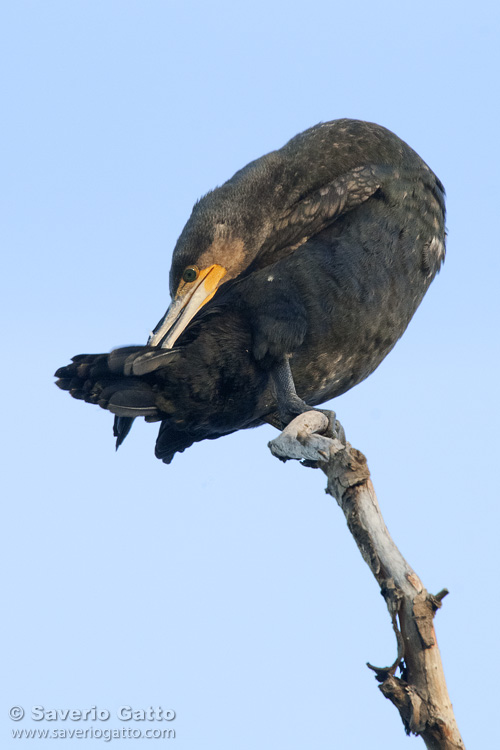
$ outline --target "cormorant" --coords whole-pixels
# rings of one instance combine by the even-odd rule
[[[100,405],[115,415],[114,433],[120,446],[136,416],[161,423],[155,454],[166,463],[194,442],[268,422],[283,427],[294,415],[345,392],[371,374],[401,337],[446,255],[444,186],[417,153],[388,129],[362,121],[342,119],[317,125],[291,139],[284,147],[255,160],[196,203],[175,247],[170,274],[171,305],[150,336],[147,346],[126,347],[107,354],[80,355],[56,372],[57,384],[76,398]]]

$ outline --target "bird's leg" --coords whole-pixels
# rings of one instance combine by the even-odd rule
[[[330,421],[335,420],[335,413],[328,410],[318,410],[308,404],[297,395],[290,365],[290,355],[286,355],[272,370],[273,381],[275,385],[278,410],[278,414],[281,430],[287,425],[298,415],[312,410],[320,411],[328,417]]]
[[[283,429],[298,415],[312,410],[321,412],[329,419],[329,426],[326,434],[332,437],[336,437],[345,443],[345,434],[343,428],[336,418],[335,412],[331,410],[316,409],[310,406],[297,395],[290,365],[290,356],[286,355],[272,370],[272,375],[276,390],[276,394],[278,409],[278,414],[272,415],[268,421],[279,429]]]
[[[299,414],[312,409],[297,395],[290,365],[290,355],[286,355],[278,364],[273,367],[272,374],[275,386],[279,418],[285,426],[295,417]]]

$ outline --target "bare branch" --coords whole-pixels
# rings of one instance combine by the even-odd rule
[[[368,665],[375,673],[381,691],[398,709],[407,733],[421,735],[427,747],[433,750],[464,750],[448,693],[432,618],[448,592],[444,589],[434,596],[427,592],[420,579],[401,554],[391,537],[384,522],[376,496],[365,457],[345,440],[345,435],[333,412],[328,417],[326,412],[311,411],[300,415],[290,423],[281,435],[269,443],[272,454],[283,460],[294,459],[301,460],[309,466],[321,468],[328,477],[327,492],[333,496],[343,511],[349,528],[363,557],[378,582],[388,608],[397,640],[398,650],[396,659],[391,666],[380,668]],[[401,677],[394,676],[399,666]]]

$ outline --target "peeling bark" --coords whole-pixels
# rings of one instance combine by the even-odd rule
[[[314,468],[322,468],[328,479],[327,492],[333,496],[343,511],[349,528],[363,557],[376,579],[386,602],[397,639],[398,653],[392,666],[380,668],[368,665],[375,673],[381,691],[398,709],[406,731],[420,736],[430,750],[465,750],[456,722],[447,689],[433,622],[434,615],[447,593],[446,589],[434,596],[428,593],[417,575],[401,554],[392,539],[384,522],[371,480],[366,458],[346,441],[344,431],[332,412],[329,417],[323,412],[311,411],[300,415],[289,424],[279,437],[268,443],[272,453],[282,460],[297,459]],[[394,676],[399,666],[401,677]]]

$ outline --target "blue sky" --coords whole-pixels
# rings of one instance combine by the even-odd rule
[[[498,205],[498,6],[485,2],[355,3],[232,2],[16,1],[0,8],[2,131],[1,233],[3,250],[3,380],[4,599],[7,603],[1,746],[20,747],[33,741],[10,740],[12,728],[42,727],[28,718],[14,725],[6,716],[11,705],[74,709],[163,706],[174,709],[177,750],[252,748],[399,748],[422,742],[405,738],[396,710],[380,695],[365,661],[383,665],[394,660],[395,646],[384,603],[319,472],[273,460],[266,446],[275,431],[267,427],[196,445],[167,467],[154,459],[155,425],[137,424],[119,453],[114,452],[111,417],[103,411],[74,401],[53,386],[52,372],[75,354],[142,342],[167,307],[170,254],[195,200],[252,159],[281,146],[294,134],[320,121],[346,116],[374,121],[390,128],[417,150],[444,182],[448,196],[448,257],[401,342],[371,378],[333,403],[350,441],[367,455],[383,513],[397,544],[431,591],[451,589],[435,621],[450,693],[467,746],[495,747],[488,721],[499,709],[491,684],[499,667],[492,631],[499,616],[496,592],[498,503],[495,472],[498,461]],[[61,722],[57,728],[88,728],[90,722]],[[76,746],[97,747],[102,740],[81,740]],[[133,747],[155,745],[139,738]],[[106,728],[124,726],[113,717]],[[76,747],[68,738],[57,746]]]

